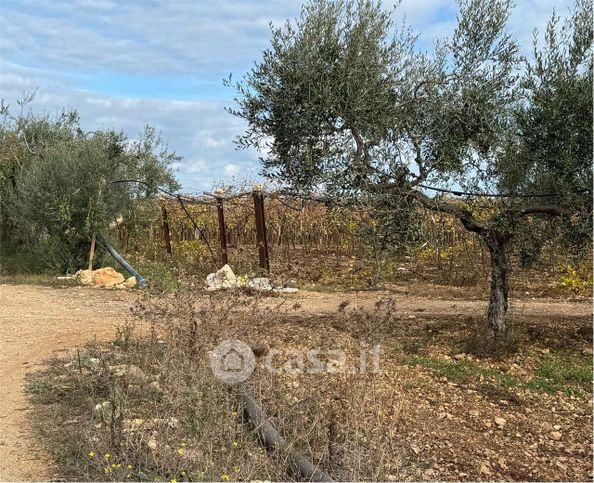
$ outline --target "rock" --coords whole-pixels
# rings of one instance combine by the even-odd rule
[[[498,417],[494,419],[495,423],[498,427],[502,428],[505,426],[506,422],[506,421],[504,418]]]
[[[123,423],[123,431],[124,433],[128,433],[137,431],[145,427],[146,420],[138,418],[136,419],[124,419],[122,423]]]
[[[488,476],[492,475],[492,472],[490,468],[487,464],[483,464],[482,466],[481,464],[480,472],[485,475]]]
[[[297,288],[293,287],[283,287],[281,288],[277,288],[273,289],[274,292],[287,293],[295,293],[299,291]]]
[[[227,288],[235,288],[240,285],[237,278],[232,270],[228,264],[226,264],[220,269],[215,272],[208,275],[206,279],[206,283],[209,290],[215,290]]]
[[[588,348],[589,349],[585,349],[582,351],[582,355],[592,357],[593,355],[593,350]]]
[[[461,353],[453,356],[453,359],[458,360],[463,360],[467,354]]]
[[[110,401],[106,401],[99,403],[95,406],[94,411],[95,415],[100,418],[103,419],[108,419],[111,413],[112,408],[111,403]]]
[[[151,450],[155,450],[157,447],[157,441],[155,437],[154,436],[150,436],[152,437],[148,440],[147,445]]]
[[[470,410],[469,413],[469,415],[474,416],[479,416],[479,414],[480,414],[478,410]]]
[[[404,267],[398,267],[397,270],[399,272],[408,272],[408,269]]]
[[[560,440],[562,438],[562,434],[558,431],[553,431],[555,432],[551,432],[549,436],[550,439],[556,441]]]
[[[90,270],[79,270],[75,275],[76,278],[79,283],[85,285],[92,285],[93,283],[93,272]]]
[[[93,271],[92,278],[92,282],[93,286],[98,287],[107,287],[105,288],[113,287],[124,282],[125,282],[124,276],[111,267],[105,267]]]
[[[265,291],[271,291],[273,288],[271,284],[269,279],[265,277],[260,277],[262,278],[255,278],[251,279],[248,283],[248,287],[252,288],[256,290]]]
[[[415,445],[411,445],[411,450],[415,453],[413,454],[418,455],[421,451],[419,447]]]
[[[110,366],[110,370],[115,377],[127,377],[129,384],[145,384],[147,377],[141,369],[134,365],[118,365],[116,366]]]

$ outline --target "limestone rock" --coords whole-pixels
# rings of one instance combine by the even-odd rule
[[[238,286],[239,282],[236,276],[228,264],[226,264],[220,269],[215,272],[208,275],[206,281],[209,290],[215,290],[227,288],[234,288]]]
[[[133,275],[125,280],[124,284],[126,287],[127,288],[135,288],[137,285],[137,280]]]
[[[93,272],[90,270],[79,270],[75,275],[76,278],[79,283],[85,285],[92,285],[93,281]]]
[[[132,365],[116,365],[109,368],[115,377],[127,377],[129,384],[137,384],[142,385],[147,381],[147,377],[141,369],[136,366]]]
[[[93,271],[93,275],[92,282],[95,287],[112,287],[122,283],[125,281],[124,276],[111,267],[105,267]]]
[[[253,278],[253,279],[249,281],[248,286],[256,290],[267,291],[271,291],[273,288],[271,284],[269,279],[265,277],[260,277],[262,278]]]

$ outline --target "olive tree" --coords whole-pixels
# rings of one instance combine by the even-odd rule
[[[153,128],[148,126],[137,141],[129,140],[124,133],[107,130],[84,132],[80,126],[78,114],[74,111],[64,111],[54,119],[46,115],[22,114],[13,116],[7,106],[3,105],[0,141],[3,149],[0,158],[0,212],[2,220],[2,241],[20,245],[23,249],[33,252],[37,251],[43,260],[42,266],[58,270],[77,269],[83,267],[91,236],[96,233],[106,232],[111,224],[120,216],[129,219],[135,215],[137,200],[154,196],[157,191],[150,186],[164,186],[174,189],[178,187],[170,165],[180,157],[168,151]],[[146,184],[117,183],[122,179],[138,179]]]
[[[450,39],[437,41],[431,52],[420,51],[412,31],[372,0],[312,0],[303,7],[300,18],[272,30],[271,46],[240,82],[226,81],[237,91],[236,106],[228,110],[248,122],[247,131],[236,140],[240,147],[256,147],[262,153],[263,173],[295,190],[323,189],[328,198],[396,197],[412,209],[422,208],[451,215],[483,240],[491,255],[491,293],[487,316],[489,335],[504,334],[509,288],[509,241],[524,228],[528,217],[568,219],[573,213],[588,213],[585,193],[573,194],[591,186],[592,87],[590,51],[592,36],[591,1],[577,2],[571,19],[557,37],[557,19],[553,18],[542,49],[537,43],[534,61],[524,59],[506,27],[512,5],[510,0],[460,0],[456,28]],[[434,195],[426,186],[451,187],[458,191],[486,193],[494,195],[486,210],[479,201]]]

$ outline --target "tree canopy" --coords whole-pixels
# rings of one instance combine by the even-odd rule
[[[77,111],[64,111],[55,118],[30,113],[13,116],[7,106],[3,104],[0,142],[3,148],[0,158],[0,210],[3,240],[17,245],[26,250],[38,252],[46,267],[59,270],[76,270],[85,264],[88,244],[93,233],[105,231],[118,217],[133,218],[136,200],[156,195],[156,190],[147,186],[165,186],[174,189],[178,187],[170,165],[180,157],[168,151],[153,128],[147,126],[138,140],[129,140],[124,133],[111,130],[82,131]],[[120,179],[139,179],[147,184],[115,183]]]
[[[229,111],[247,121],[247,131],[237,139],[240,146],[260,149],[264,174],[297,190],[323,189],[328,196],[392,200],[404,200],[412,210],[420,207],[453,215],[484,240],[490,251],[493,265],[492,297],[489,316],[492,332],[503,331],[507,302],[508,242],[519,235],[534,217],[556,217],[574,231],[590,225],[592,173],[592,1],[578,0],[565,23],[554,14],[544,35],[544,45],[536,36],[533,59],[522,57],[518,45],[506,28],[512,6],[511,0],[460,0],[456,28],[451,38],[437,41],[431,53],[417,48],[416,35],[378,2],[370,0],[312,0],[303,7],[300,18],[272,30],[271,46],[240,82],[227,81],[237,90],[236,106]],[[487,207],[474,199],[460,202],[428,192],[426,185],[494,195]]]

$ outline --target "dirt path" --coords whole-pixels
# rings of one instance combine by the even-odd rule
[[[103,341],[113,337],[116,326],[124,321],[135,298],[134,293],[77,288],[60,289],[28,285],[0,285],[0,388],[0,480],[46,480],[52,478],[52,469],[47,456],[42,451],[27,426],[28,402],[23,390],[26,374],[38,368],[41,363],[59,351],[75,348],[95,339]],[[408,293],[404,290],[390,294],[396,298],[397,310],[404,315],[422,312],[424,316],[478,315],[484,313],[486,306],[485,300],[466,300],[463,292],[457,295],[438,293],[434,287],[428,287],[425,292]],[[539,317],[560,318],[592,316],[591,301],[567,302],[551,299],[526,299],[512,302],[512,313],[538,320]],[[342,301],[349,300],[352,306],[372,306],[384,292],[332,293],[300,292],[289,297],[302,306],[298,310],[312,314],[334,311]]]
[[[113,337],[115,328],[126,316],[132,297],[129,293],[79,288],[59,289],[26,285],[0,285],[0,481],[49,480],[53,475],[49,458],[43,452],[28,428],[27,421],[29,403],[23,390],[26,374],[36,369],[41,362],[61,350],[74,348],[94,339],[103,340]]]

